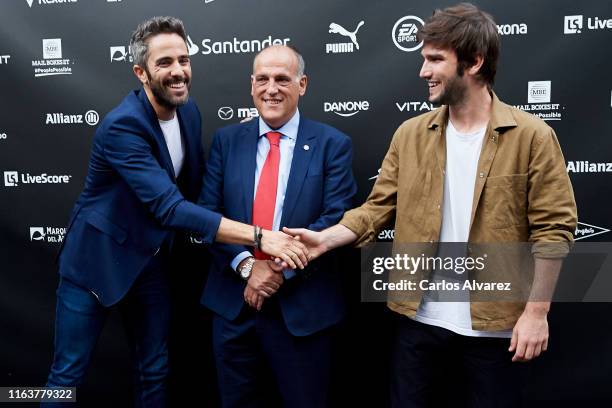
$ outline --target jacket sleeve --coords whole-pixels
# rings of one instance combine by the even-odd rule
[[[340,223],[355,233],[358,237],[354,245],[360,246],[375,239],[377,232],[395,218],[396,210],[398,174],[399,164],[399,155],[397,145],[398,141],[402,133],[402,126],[395,133],[382,164],[379,174],[371,192],[364,204],[346,213]]]
[[[224,179],[223,175],[224,171],[224,157],[221,134],[217,131],[214,135],[210,153],[207,163],[205,177],[202,191],[198,203],[208,210],[224,214]],[[216,259],[229,266],[234,257],[244,251],[249,251],[250,248],[240,245],[234,245],[217,243],[209,248]]]
[[[154,155],[151,146],[142,135],[146,131],[134,118],[124,117],[118,119],[110,124],[103,134],[103,146],[105,156],[111,166],[123,179],[138,198],[146,207],[155,219],[164,227],[187,230],[199,233],[205,242],[210,243],[214,241],[221,219],[220,215],[185,200],[165,169],[161,167]]]
[[[548,132],[536,135],[532,144],[528,178],[528,201],[529,241],[534,243],[532,251],[536,257],[547,258],[557,258],[564,257],[569,250],[569,245],[572,241],[577,222],[577,211],[572,186],[565,165],[565,160],[556,136],[551,127]]]
[[[317,219],[307,227],[309,230],[319,231],[336,224],[347,210],[352,207],[352,201],[357,191],[355,180],[352,171],[352,158],[353,152],[351,139],[347,135],[343,135],[339,142],[334,144],[326,158],[325,178],[324,182],[323,205],[323,211]]]

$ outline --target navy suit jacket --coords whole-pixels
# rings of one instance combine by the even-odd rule
[[[59,254],[59,270],[61,275],[92,291],[104,306],[113,305],[125,295],[140,272],[157,252],[164,241],[169,242],[172,238],[172,229],[182,229],[199,234],[205,242],[213,242],[222,216],[191,203],[197,199],[202,183],[204,160],[201,139],[201,117],[196,105],[191,100],[177,109],[185,154],[183,167],[177,184],[171,159],[155,112],[143,89],[132,92],[113,110],[103,120],[95,133],[85,186],[72,211],[66,236]]]
[[[322,230],[337,223],[350,207],[357,188],[352,173],[352,144],[350,138],[332,127],[301,117],[282,212],[281,227],[304,227],[314,230]],[[218,211],[228,218],[251,224],[252,220],[257,145],[259,128],[257,119],[247,123],[234,125],[220,129],[215,133],[208,162],[200,203],[212,211]],[[294,278],[285,281],[276,294],[288,329],[293,335],[300,336],[308,335],[339,322],[345,313],[345,303],[335,257],[332,253],[312,262]],[[253,248],[237,245],[214,244],[211,248],[213,260],[202,298],[202,304],[229,320],[235,320],[244,305],[243,292],[246,284],[230,266],[232,259],[241,252]]]

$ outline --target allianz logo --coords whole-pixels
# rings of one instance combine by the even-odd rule
[[[349,117],[355,115],[361,111],[365,111],[369,110],[370,106],[369,101],[347,101],[345,102],[324,102],[324,112],[332,112],[340,116],[345,117]]]
[[[497,25],[498,34],[503,36],[504,35],[522,35],[527,34],[528,28],[527,24],[523,23],[514,23],[512,24],[507,24]]]
[[[71,124],[81,124],[85,123],[91,126],[93,126],[97,124],[99,120],[99,115],[96,111],[92,110],[88,110],[85,114],[75,114],[53,113],[47,113],[46,115],[45,124],[48,125]]]

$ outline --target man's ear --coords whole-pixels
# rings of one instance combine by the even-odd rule
[[[300,78],[299,83],[300,90],[299,94],[300,96],[304,96],[304,94],[305,94],[308,82],[308,79],[306,75],[304,75]]]
[[[474,76],[478,74],[484,62],[484,57],[478,54],[475,58],[475,62],[467,71],[469,75]]]
[[[133,67],[133,71],[134,73],[143,85],[146,85],[148,82],[148,77],[145,70],[140,66],[138,65],[134,65]]]

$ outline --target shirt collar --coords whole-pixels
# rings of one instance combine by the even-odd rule
[[[271,131],[275,131],[280,133],[285,136],[293,140],[296,140],[299,126],[299,122],[300,118],[299,109],[295,109],[297,110],[290,120],[278,129],[274,130],[267,125],[263,119],[259,116],[259,137],[263,136],[267,133]]]

